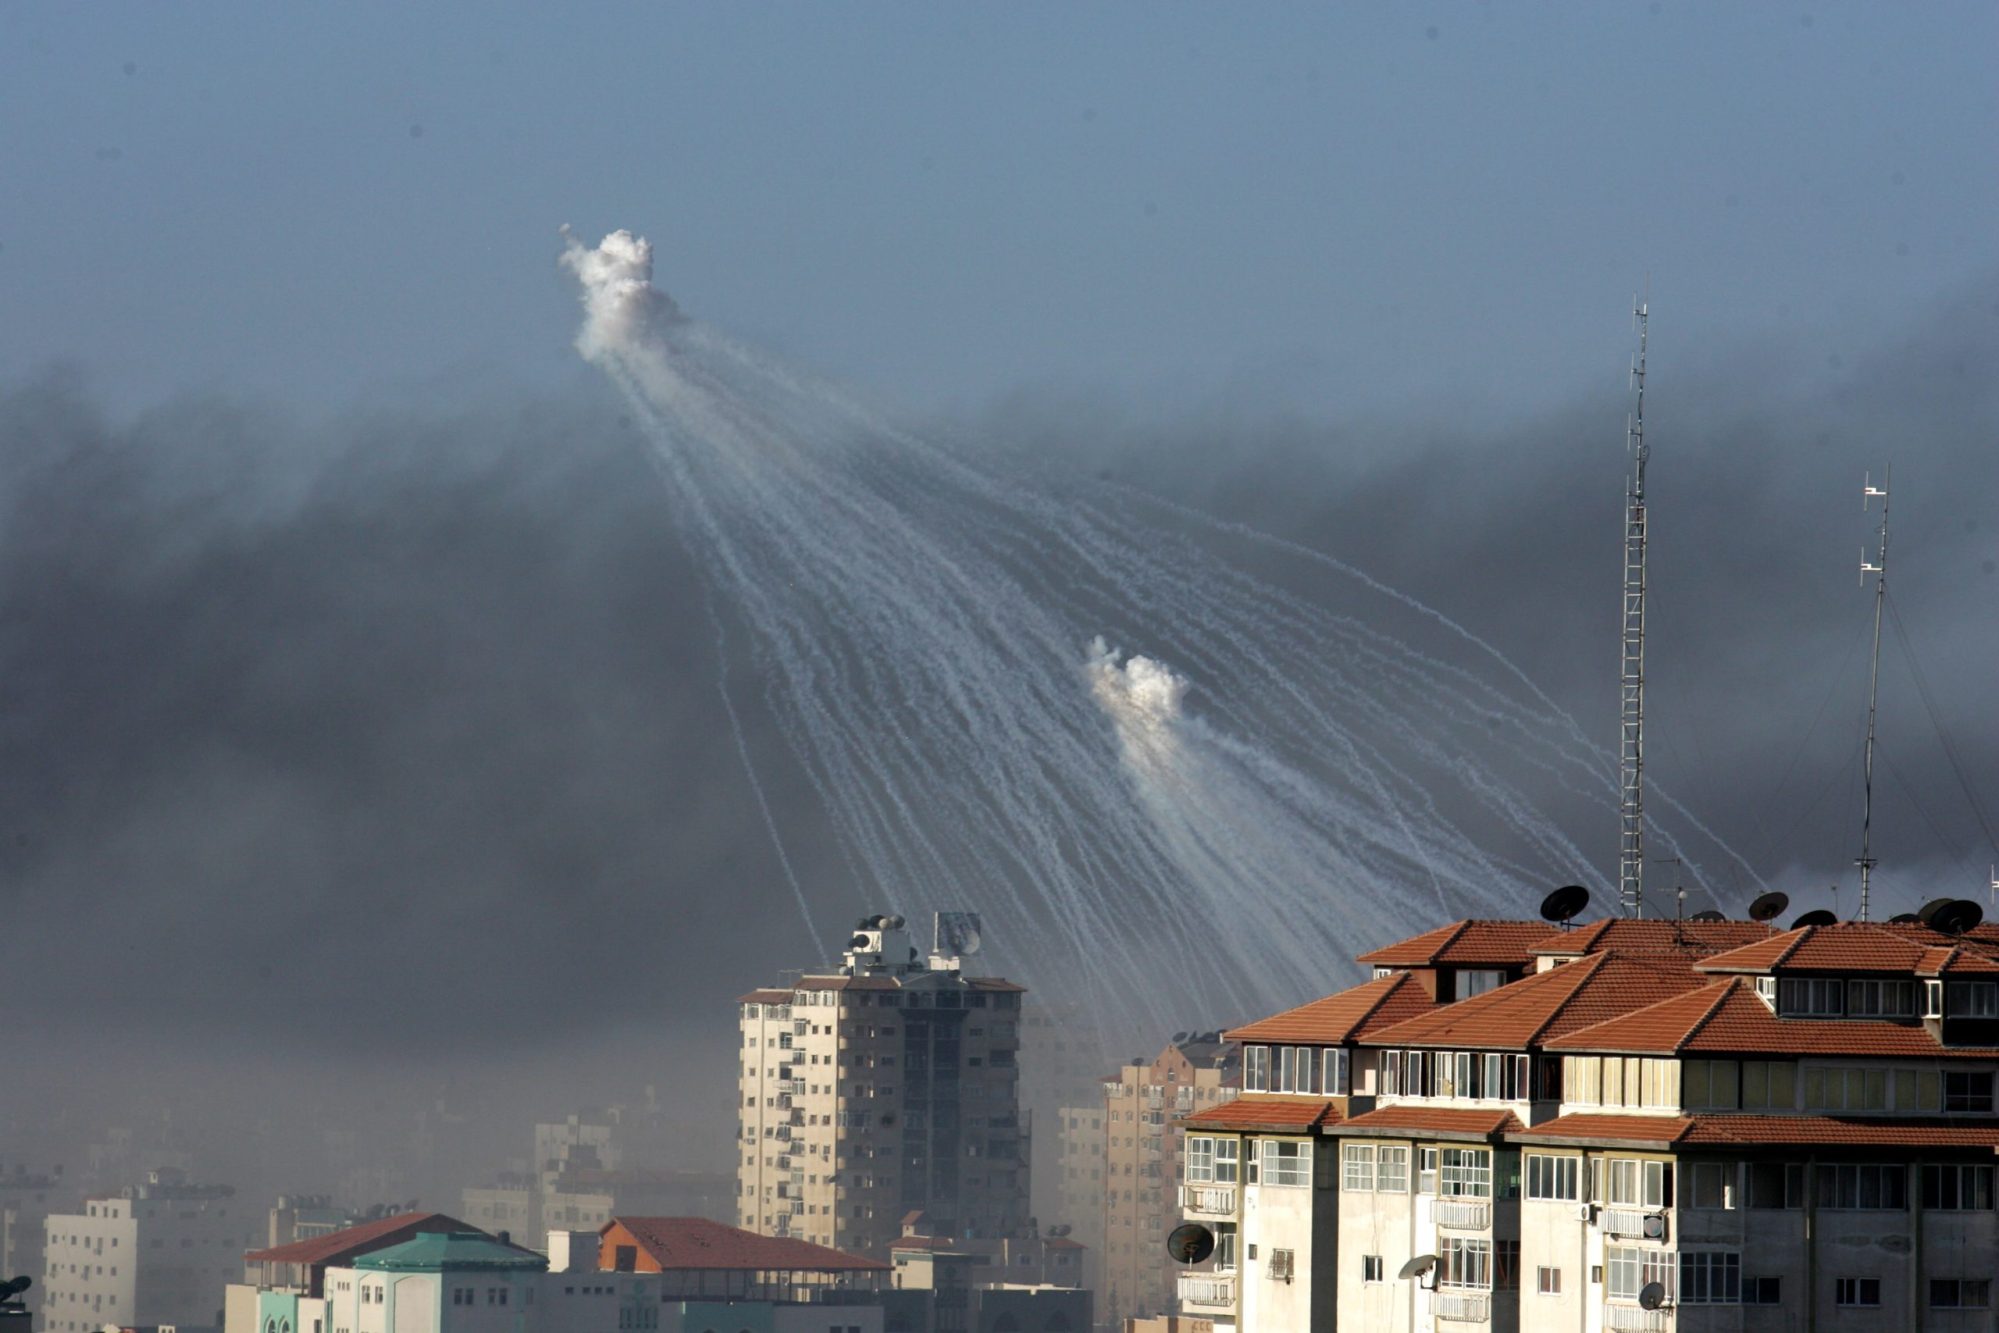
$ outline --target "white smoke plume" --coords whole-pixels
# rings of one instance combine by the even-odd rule
[[[610,233],[595,248],[582,244],[567,225],[560,229],[566,243],[559,262],[577,277],[586,316],[575,343],[585,358],[597,363],[619,348],[627,348],[662,325],[683,319],[674,301],[653,286],[653,250],[650,242],[623,229]]]

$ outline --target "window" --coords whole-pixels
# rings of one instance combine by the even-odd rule
[[[1244,1050],[1244,1089],[1250,1091],[1270,1091],[1270,1047],[1263,1045],[1249,1045]]]
[[[1384,1147],[1378,1149],[1376,1191],[1387,1193],[1406,1193],[1409,1186],[1409,1149],[1405,1147]]]
[[[1342,1177],[1342,1188],[1346,1190],[1371,1192],[1375,1189],[1376,1171],[1376,1148],[1371,1145],[1347,1144],[1342,1149],[1343,1172]]]
[[[1943,1076],[1943,1109],[1947,1112],[1971,1112],[1990,1113],[1993,1108],[1993,1073],[1989,1071],[1946,1071]]]
[[[1666,1251],[1617,1246],[1606,1246],[1607,1295],[1614,1299],[1635,1300],[1644,1287],[1654,1282],[1660,1283],[1668,1300],[1672,1300],[1674,1287],[1673,1253]]]
[[[1350,1052],[1344,1048],[1327,1048],[1323,1054],[1323,1075],[1322,1090],[1327,1095],[1347,1095],[1350,1091]]]
[[[1683,1304],[1736,1304],[1740,1302],[1740,1255],[1733,1251],[1687,1251],[1680,1254],[1679,1274],[1680,1279],[1678,1300]]]
[[[1793,1110],[1796,1103],[1796,1065],[1785,1062],[1745,1062],[1742,1067],[1742,1108],[1746,1110]]]
[[[1362,1255],[1362,1262],[1363,1271],[1362,1278],[1363,1282],[1379,1282],[1383,1280],[1384,1265],[1382,1256],[1376,1255]]]
[[[1537,1267],[1536,1286],[1537,1293],[1543,1295],[1555,1295],[1561,1293],[1561,1269],[1553,1267],[1542,1266]]]
[[[1803,1207],[1803,1165],[1796,1163],[1752,1161],[1748,1166],[1747,1205],[1752,1209],[1793,1209]]]
[[[1778,1012],[1786,1016],[1809,1017],[1840,1017],[1843,1013],[1844,988],[1838,979],[1785,977],[1778,981]]]
[[[1206,1136],[1189,1136],[1185,1142],[1184,1173],[1187,1181],[1193,1183],[1205,1183],[1214,1181],[1214,1139]]]
[[[1239,1163],[1241,1140],[1232,1138],[1216,1138],[1214,1142],[1214,1183],[1236,1183],[1239,1176]]]
[[[1736,1165],[1731,1162],[1694,1162],[1687,1165],[1685,1174],[1686,1190],[1685,1206],[1697,1208],[1734,1209],[1735,1203]]]
[[[1310,1185],[1310,1162],[1308,1145],[1297,1141],[1285,1140],[1263,1140],[1262,1145],[1262,1184],[1269,1186],[1284,1186],[1301,1187]]]
[[[1575,1201],[1580,1197],[1579,1190],[1581,1159],[1573,1156],[1530,1154],[1526,1158],[1527,1174],[1527,1197],[1531,1200]]]
[[[1999,983],[1976,981],[1947,981],[1946,986],[1946,1016],[1953,1018],[1975,1017],[1980,1018],[1999,1017]]]
[[[1906,1207],[1907,1169],[1900,1164],[1837,1163],[1819,1165],[1817,1205],[1822,1208],[1840,1210],[1898,1210]]]
[[[1880,1280],[1872,1278],[1838,1278],[1835,1282],[1835,1305],[1843,1307],[1878,1307],[1880,1303]]]
[[[1931,1163],[1923,1166],[1922,1205],[1925,1209],[1942,1211],[1989,1210],[1994,1207],[1994,1168],[1988,1165]]]
[[[1456,973],[1456,999],[1465,999],[1497,989],[1505,983],[1504,972],[1496,970],[1459,969]]]
[[[1905,980],[1850,980],[1847,984],[1846,1011],[1849,1017],[1908,1017],[1914,1013],[1914,994],[1912,982]]]
[[[1435,1194],[1437,1187],[1438,1163],[1438,1149],[1427,1147],[1419,1149],[1419,1166],[1418,1193]]]
[[[1441,1150],[1441,1168],[1438,1191],[1442,1197],[1469,1197],[1490,1198],[1492,1193],[1491,1152],[1484,1149],[1445,1148]]]
[[[1517,1291],[1519,1287],[1520,1265],[1520,1241],[1516,1239],[1497,1239],[1494,1243],[1494,1285],[1496,1289],[1506,1291]]]
[[[1887,1109],[1888,1071],[1881,1068],[1843,1067],[1821,1068],[1805,1069],[1805,1101],[1808,1109],[1832,1111],[1881,1111]]]
[[[1216,1244],[1214,1255],[1214,1268],[1216,1272],[1232,1272],[1237,1268],[1238,1224],[1231,1222],[1221,1222],[1214,1225]]]
[[[1929,1304],[1932,1308],[1947,1309],[1982,1309],[1990,1307],[1990,1279],[1931,1279],[1929,1283]]]
[[[1383,1095],[1398,1095],[1402,1089],[1403,1064],[1399,1052],[1387,1050],[1381,1053],[1379,1064],[1379,1080],[1380,1090]]]
[[[1271,1280],[1290,1282],[1293,1278],[1295,1254],[1294,1250],[1285,1248],[1274,1248],[1270,1253],[1266,1266],[1266,1276]]]
[[[1490,1289],[1492,1280],[1492,1243],[1484,1238],[1451,1237],[1441,1243],[1438,1258],[1438,1286],[1446,1287]]]
[[[1762,1305],[1773,1306],[1782,1304],[1781,1279],[1777,1277],[1749,1277],[1742,1280],[1741,1289],[1741,1302],[1746,1305]]]
[[[1617,1206],[1663,1208],[1671,1195],[1670,1169],[1666,1163],[1659,1161],[1628,1159],[1612,1159],[1609,1163],[1607,1202]]]

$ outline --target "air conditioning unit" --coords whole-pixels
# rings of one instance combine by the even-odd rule
[[[1667,1220],[1664,1213],[1652,1213],[1644,1216],[1642,1226],[1642,1238],[1650,1240],[1665,1240],[1667,1233]]]
[[[1594,1220],[1594,1205],[1589,1203],[1579,1204],[1576,1210],[1576,1217],[1578,1221],[1589,1223]]]

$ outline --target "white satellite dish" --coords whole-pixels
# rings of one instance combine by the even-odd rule
[[[978,913],[965,911],[936,912],[935,933],[936,951],[946,956],[963,957],[976,954],[981,946],[981,920]]]

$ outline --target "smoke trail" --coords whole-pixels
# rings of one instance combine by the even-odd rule
[[[901,428],[688,318],[651,285],[651,246],[621,231],[592,249],[571,238],[563,261],[581,282],[585,317],[576,345],[622,389],[646,435],[684,533],[748,627],[773,714],[851,857],[851,872],[805,890],[816,905],[843,888],[856,908],[978,907],[1031,985],[1082,993],[1113,1029],[1149,1029],[1193,993],[1222,1021],[1255,1013],[1334,985],[1359,941],[1434,924],[1437,915],[1515,913],[1589,863],[1547,810],[1548,796],[1615,809],[1614,767],[1545,695],[1486,644],[1475,671],[1352,613],[1332,611],[1253,578],[1144,501],[1110,491],[1067,496],[997,472]],[[1369,595],[1448,629],[1441,651],[1463,648],[1467,630],[1347,565]]]

